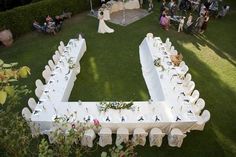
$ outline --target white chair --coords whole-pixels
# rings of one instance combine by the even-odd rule
[[[23,117],[27,122],[31,130],[32,137],[35,137],[39,135],[39,130],[40,130],[38,126],[39,125],[34,124],[36,123],[31,122],[31,117],[32,113],[30,112],[29,108],[25,107],[22,109],[22,115]]]
[[[170,55],[178,55],[178,54],[177,50],[170,50]]]
[[[162,131],[158,128],[155,128],[151,129],[151,130],[149,134],[149,140],[151,148],[153,146],[155,146],[160,147],[162,143],[162,140],[165,135],[166,134],[162,133]]]
[[[190,129],[192,130],[200,130],[200,131],[204,130],[205,123],[209,121],[210,119],[210,112],[208,110],[204,110],[202,114],[200,115],[202,116],[198,116],[198,120],[195,125]]]
[[[173,52],[175,49],[176,48],[172,45],[170,48],[170,52]]]
[[[146,142],[146,137],[148,134],[144,129],[140,128],[136,128],[134,131],[132,140],[135,146],[136,145],[140,145],[144,146]]]
[[[181,61],[179,65],[179,67],[184,67],[182,66],[186,65],[184,61]]]
[[[28,105],[33,113],[33,111],[34,111],[37,104],[34,98],[32,98],[32,97],[28,99]]]
[[[99,142],[98,142],[101,147],[103,147],[107,145],[111,145],[112,143],[112,132],[110,128],[102,128],[98,134],[100,137],[99,138]]]
[[[43,78],[44,78],[46,83],[49,81],[51,73],[50,69],[47,68],[47,69],[44,70],[42,73]],[[48,66],[47,66],[48,67]],[[45,68],[46,68],[46,67]]]
[[[201,111],[205,106],[205,101],[201,98],[200,97],[194,105],[192,105],[194,113],[197,115],[199,115]]]
[[[40,79],[37,79],[35,82],[36,87],[44,87],[44,85]]]
[[[170,39],[168,38],[166,38],[165,44],[169,43],[170,41]]]
[[[193,91],[195,87],[195,83],[192,81],[190,81],[186,87],[183,87],[183,93],[186,95],[191,95],[191,94]]]
[[[183,65],[185,66],[180,67],[180,69],[178,73],[182,75],[185,75],[187,73],[189,69],[187,65]]]
[[[192,77],[190,73],[187,73],[184,78],[184,79],[177,78],[179,79],[176,81],[177,85],[182,85],[180,86],[186,87],[189,83],[191,81]],[[173,81],[175,81],[174,79]]]
[[[62,48],[59,44],[58,48],[58,52],[62,55],[64,52],[64,48]]]
[[[198,90],[194,90],[192,94],[190,95],[192,96],[184,96],[182,99],[182,101],[185,101],[191,104],[194,104],[198,99],[200,95],[199,91]]]
[[[182,83],[183,83],[183,86],[189,85],[187,84],[191,81],[192,77],[190,73],[187,73]]]
[[[153,33],[147,33],[146,37],[149,39],[153,39]]]
[[[168,142],[169,146],[174,147],[181,147],[181,146],[183,142],[183,140],[186,136],[186,134],[184,134],[181,130],[177,128],[173,128],[169,134],[168,135]]]
[[[49,65],[45,65],[45,70],[50,71],[51,73],[51,69]]]
[[[124,143],[128,142],[129,138],[129,130],[127,128],[121,127],[122,128],[118,128],[116,136],[116,144],[117,146],[124,142]]]
[[[28,108],[26,107],[25,106],[22,110],[22,116],[23,116],[25,120],[29,122],[31,119],[31,114],[32,114]]]
[[[48,61],[49,68],[50,66],[51,71],[54,70],[55,66],[54,62],[51,60]]]
[[[154,47],[158,47],[159,48],[161,41],[160,37],[154,37],[154,39],[153,37],[154,41],[153,45]],[[158,50],[158,52],[159,52],[159,51]]]
[[[55,55],[60,58],[61,55],[57,49],[55,52]]]
[[[166,38],[165,47],[167,52],[169,52],[172,44],[169,39],[170,38]]]
[[[93,147],[93,141],[96,137],[96,135],[93,129],[90,129],[86,130],[81,140],[81,144],[84,146]]]
[[[57,64],[59,62],[60,58],[59,56],[58,58],[58,56],[54,54],[52,58],[55,64]]]
[[[192,94],[189,99],[189,101],[192,105],[193,104],[199,99],[200,94],[198,90],[194,90]]]
[[[35,95],[38,97],[36,98],[40,98],[43,93],[43,88],[37,87],[35,90]]]
[[[64,47],[65,46],[63,41],[60,41],[60,45],[63,49]]]

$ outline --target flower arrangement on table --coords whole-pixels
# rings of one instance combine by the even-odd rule
[[[158,67],[162,67],[161,68],[163,72],[164,68],[162,64],[161,65],[161,60],[162,59],[158,58],[154,60],[154,65]]]
[[[100,112],[103,111],[105,112],[109,109],[113,109],[117,110],[124,109],[131,109],[131,108],[133,104],[133,102],[131,101],[127,103],[125,102],[119,101],[121,102],[115,101],[117,102],[108,102],[102,101],[98,106],[98,108]]]

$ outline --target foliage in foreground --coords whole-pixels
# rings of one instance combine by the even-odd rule
[[[18,105],[20,104],[21,98],[25,95],[29,93],[29,90],[24,86],[17,85],[16,82],[21,78],[26,78],[30,73],[30,69],[26,66],[19,68],[15,68],[18,63],[5,64],[0,58],[0,104],[2,104],[0,107],[0,139],[1,137],[0,144],[0,148],[4,150],[8,156],[22,156],[26,155],[29,150],[32,139],[29,128],[25,120],[19,114],[16,110]]]

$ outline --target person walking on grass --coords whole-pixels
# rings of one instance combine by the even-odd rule
[[[185,17],[182,16],[179,22],[178,31],[178,32],[183,31],[183,29]]]

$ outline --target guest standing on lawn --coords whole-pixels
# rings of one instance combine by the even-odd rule
[[[201,29],[205,20],[205,18],[203,14],[202,14],[197,18],[195,26],[196,28],[196,30],[199,34],[201,31]]]
[[[182,16],[179,22],[178,31],[178,32],[183,31],[184,21],[185,17]]]
[[[166,30],[168,31],[169,29],[170,23],[170,19],[165,15],[167,14],[163,14],[161,17],[160,22],[161,27]]]
[[[199,33],[204,33],[206,31],[208,22],[209,20],[209,12],[207,12],[204,18],[204,22],[201,28],[201,32]]]

